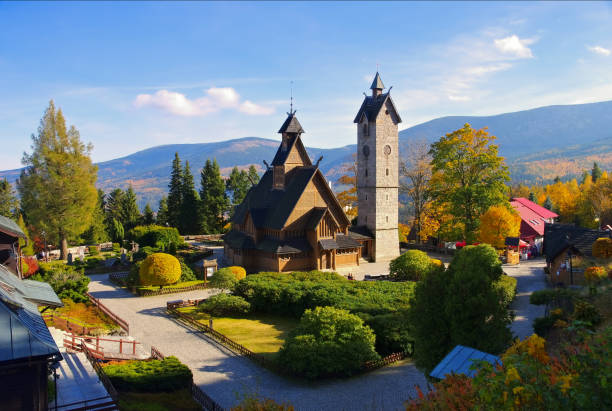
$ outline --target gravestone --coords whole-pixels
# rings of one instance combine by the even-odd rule
[[[70,265],[74,264],[73,263],[73,255],[72,253],[68,253],[67,258],[67,263]]]

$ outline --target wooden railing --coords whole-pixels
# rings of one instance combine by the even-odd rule
[[[99,352],[101,355],[100,359],[118,358],[111,353],[105,354],[103,350],[100,346],[101,341],[113,342],[119,344],[119,354],[129,354],[136,355],[136,345],[141,343],[134,340],[125,340],[122,338],[101,338],[98,336],[78,336],[73,334],[67,336],[63,339],[64,347],[76,351],[81,351],[82,345],[88,344],[90,345],[89,349],[94,352]],[[124,352],[124,347],[131,347],[131,349],[128,348],[128,352]],[[95,348],[91,347],[95,344]]]
[[[70,411],[76,411],[97,410],[99,411],[104,410],[117,410],[119,409],[115,401],[109,396],[102,397],[70,403],[54,406],[53,405],[53,410],[68,409]]]
[[[73,321],[69,318],[61,316],[54,315],[53,311],[49,312],[42,313],[42,316],[45,321],[51,321],[60,328],[63,326],[64,327],[72,332],[74,332],[85,335],[87,334],[91,334],[93,330],[100,328],[98,327],[88,327]]]
[[[205,410],[212,411],[224,411],[224,409],[209,396],[204,392],[196,385],[192,383],[191,391],[193,397]],[[166,357],[156,348],[151,345],[151,357],[157,359],[162,360]]]
[[[179,293],[204,289],[210,288],[209,287],[208,283],[202,283],[184,287],[170,287],[158,289],[150,290],[144,290],[136,288],[133,290],[140,296],[153,296],[169,294]]]
[[[407,357],[407,353],[394,353],[375,361],[369,361],[364,364],[364,370],[371,370],[379,368],[401,360]]]
[[[85,354],[87,358],[96,372],[100,380],[113,400],[113,401],[118,402],[118,394],[116,390],[100,365],[97,357],[93,351],[88,348],[85,344],[82,344],[82,350]]]
[[[276,365],[276,363],[271,362],[261,355],[253,352],[247,348],[215,330],[207,325],[201,323],[191,316],[187,314],[179,312],[176,308],[167,307],[167,312],[175,318],[197,330],[207,334],[215,340],[236,353],[247,357],[262,366],[272,369],[276,371],[280,371]]]
[[[99,300],[94,297],[88,292],[87,295],[92,303],[95,305],[106,314],[110,317],[129,335],[129,326],[128,322],[124,320],[115,314],[108,308]]]

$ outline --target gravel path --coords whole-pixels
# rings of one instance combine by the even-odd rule
[[[511,306],[515,313],[515,318],[511,328],[516,337],[523,339],[533,334],[533,329],[532,325],[535,318],[544,316],[545,310],[545,306],[536,306],[529,303],[530,295],[535,291],[547,288],[544,271],[545,263],[545,258],[539,258],[533,260],[521,261],[519,265],[504,265],[503,270],[509,275],[517,279],[517,294]]]
[[[205,289],[185,293],[150,297],[135,297],[128,292],[117,288],[109,282],[107,275],[92,275],[89,289],[94,297],[101,299],[106,306],[129,323],[131,335],[144,344],[151,344],[166,355],[174,355],[190,367],[194,375],[194,383],[222,406],[228,408],[237,404],[246,393],[256,393],[262,397],[290,403],[298,410],[392,410],[403,409],[403,402],[416,394],[414,388],[415,383],[425,388],[427,383],[422,373],[406,361],[359,376],[348,379],[309,383],[282,378],[257,366],[247,359],[233,354],[222,346],[168,318],[165,313],[165,303],[170,300],[204,298],[210,293]]]

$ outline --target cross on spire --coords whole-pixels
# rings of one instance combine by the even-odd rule
[[[290,84],[290,112],[286,114],[291,115],[292,115],[296,112],[293,109],[293,96],[292,91],[293,81],[291,81]]]

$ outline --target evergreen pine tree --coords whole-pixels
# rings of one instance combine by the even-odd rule
[[[179,229],[182,234],[197,234],[199,231],[199,206],[200,198],[195,188],[193,175],[190,169],[189,162],[186,160],[183,172],[183,180],[181,209]]]
[[[155,216],[153,211],[149,204],[150,203],[146,203],[143,213],[142,218],[142,224],[146,225],[150,225],[155,224]]]
[[[176,151],[175,157],[172,163],[172,168],[170,181],[168,186],[169,190],[167,200],[168,215],[167,222],[170,226],[179,228],[180,224],[181,209],[183,184],[183,173],[179,156]]]
[[[32,135],[32,154],[25,153],[22,161],[25,166],[17,183],[21,201],[21,207],[28,218],[28,221],[40,231],[44,230],[51,241],[61,245],[61,259],[67,258],[68,241],[82,234],[89,227],[97,201],[97,192],[95,185],[97,177],[97,167],[91,163],[90,154],[93,146],[82,144],[78,130],[72,125],[68,130],[61,110],[56,110],[52,100],[41,121],[37,135]]]
[[[588,171],[584,170],[581,177],[581,181],[580,185],[585,184],[585,182],[589,176],[589,175]]]
[[[122,221],[122,207],[124,200],[125,192],[117,187],[109,194],[105,198],[105,222],[107,229],[108,234],[113,233],[114,229],[114,224],[113,220]]]
[[[156,224],[163,226],[167,226],[168,224],[168,215],[167,198],[168,197],[164,196],[160,199],[156,218]]]
[[[200,216],[200,223],[203,232],[214,233],[218,233],[222,232],[224,221],[224,215],[230,205],[225,190],[225,184],[221,176],[219,166],[216,160],[211,161],[208,158],[201,173],[201,188],[200,195],[201,199]]]
[[[137,225],[141,218],[140,211],[137,204],[137,199],[135,194],[131,185],[130,185],[128,189],[126,190],[121,203],[121,217],[120,221],[124,227],[126,231],[132,228]]]
[[[550,197],[547,196],[545,201],[543,205],[543,207],[544,207],[549,210],[552,210],[553,205],[551,200]]]
[[[13,188],[6,178],[0,180],[0,215],[10,218],[13,218],[16,214],[17,210],[19,206],[19,202],[16,196]]]
[[[104,190],[98,189],[98,200],[93,212],[91,226],[83,233],[82,238],[85,243],[90,244],[97,244],[108,241],[109,237],[106,224],[105,223],[105,195]]]
[[[555,184],[561,182],[561,180],[559,176],[556,176],[553,181]]]
[[[535,194],[532,192],[529,193],[529,199],[528,197],[529,201],[535,202],[533,203],[537,202],[536,199]]]
[[[601,178],[603,172],[602,171],[598,164],[595,162],[594,161],[593,166],[591,173],[593,183],[597,182],[598,179]]]

